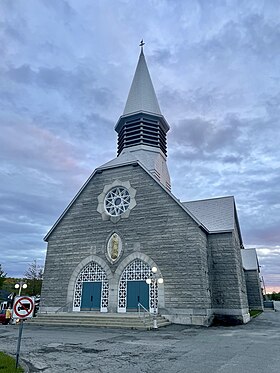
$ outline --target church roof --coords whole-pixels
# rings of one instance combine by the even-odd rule
[[[125,107],[123,115],[128,115],[140,111],[153,113],[161,116],[161,112],[152,82],[148,69],[143,51],[143,48],[141,48],[141,52],[139,58],[135,73],[130,89],[127,101]]]
[[[134,151],[127,151],[122,153],[117,157],[102,165],[98,167],[98,169],[105,168],[107,168],[115,166],[119,166],[130,162],[139,160],[148,170],[152,169],[154,166],[154,161],[155,153],[159,153],[159,149],[145,146],[138,146],[136,150]]]
[[[165,187],[170,191],[171,187],[170,177],[165,157],[162,153],[160,149],[155,147],[150,146],[144,145],[139,145],[123,150],[121,154],[117,157],[102,165],[98,169],[100,170],[106,168],[121,166],[131,162],[134,163],[138,161],[154,176],[156,176],[158,180]]]
[[[187,202],[183,202],[183,205],[207,228],[210,233],[229,231],[233,230],[235,225],[235,205],[233,196],[229,196],[225,197],[222,197],[210,199],[193,201]]]
[[[257,255],[256,250],[255,248],[249,248],[251,249],[247,249],[241,250],[241,254],[243,267],[245,270],[259,270],[259,264]]]

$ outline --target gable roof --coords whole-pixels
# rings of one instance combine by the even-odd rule
[[[200,222],[194,214],[185,206],[165,187],[162,184],[139,160],[124,160],[120,163],[117,162],[119,157],[118,157],[96,169],[94,171],[87,180],[76,195],[69,204],[46,235],[44,238],[44,241],[48,241],[48,239],[52,233],[66,214],[71,207],[75,202],[89,183],[92,180],[96,173],[100,173],[105,170],[110,169],[121,167],[129,165],[138,165],[172,198],[197,224],[200,228],[201,227],[204,231],[209,233],[208,229],[204,225],[204,224]]]
[[[64,216],[92,179],[96,173],[99,173],[105,170],[130,165],[138,165],[180,206],[198,225],[201,228],[208,233],[215,233],[232,232],[235,228],[235,222],[240,237],[241,245],[242,243],[242,239],[234,200],[234,196],[221,197],[209,199],[186,202],[181,202],[165,187],[162,184],[143,164],[139,159],[135,159],[129,152],[112,160],[97,168],[91,175],[70,203],[44,238],[46,242]]]
[[[233,196],[226,196],[228,197],[223,197],[201,200],[187,202],[183,202],[183,205],[187,207],[198,220],[206,226],[210,233],[214,233],[221,232],[230,231],[234,230],[235,224],[235,205]]]

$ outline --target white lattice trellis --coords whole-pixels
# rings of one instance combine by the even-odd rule
[[[152,271],[150,266],[142,261],[138,259],[136,259],[127,266],[123,272],[120,281],[119,285],[118,300],[118,312],[126,312],[127,300],[127,281],[138,281],[145,280],[152,277]],[[157,308],[158,302],[158,284],[155,282],[154,284],[149,286],[150,312]]]
[[[101,301],[101,312],[107,312],[108,303],[109,289],[109,285],[105,271],[95,262],[91,262],[85,266],[80,273],[76,281],[74,295],[74,299],[73,310],[78,311],[80,310],[81,304],[82,292],[83,286],[83,282],[102,282]]]

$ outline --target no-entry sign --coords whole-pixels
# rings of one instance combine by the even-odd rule
[[[15,299],[13,309],[13,318],[17,318],[21,319],[32,318],[35,306],[35,301],[34,297],[22,296],[16,296]]]

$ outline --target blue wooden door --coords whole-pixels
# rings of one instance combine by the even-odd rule
[[[81,306],[81,310],[100,310],[101,298],[101,282],[84,282],[83,284],[82,295]]]
[[[127,309],[130,310],[136,310],[138,307],[138,303],[140,303],[147,309],[149,309],[149,285],[144,281],[128,281],[127,284]]]

